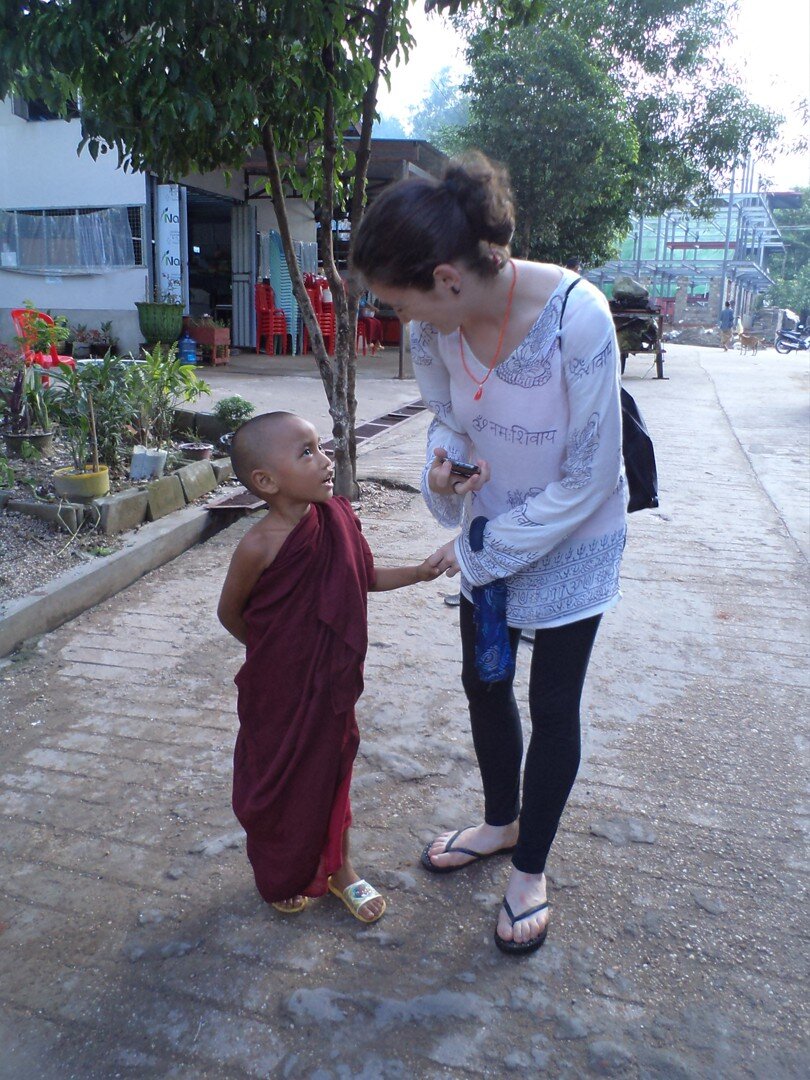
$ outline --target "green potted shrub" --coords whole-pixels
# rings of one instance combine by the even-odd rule
[[[234,432],[255,413],[255,406],[237,393],[222,399],[213,406],[210,412],[200,412],[197,417],[196,428],[198,437],[208,438],[227,450]]]
[[[71,327],[70,334],[72,345],[72,355],[74,359],[85,359],[90,357],[90,330],[86,324],[77,323],[76,325]]]
[[[46,456],[51,453],[53,445],[53,434],[48,405],[49,394],[42,371],[37,365],[20,367],[10,387],[0,387],[0,402],[3,408],[3,435],[8,455],[12,457],[26,457],[39,454]]]
[[[106,495],[110,489],[109,467],[99,461],[97,429],[93,395],[92,368],[79,369],[62,364],[49,370],[54,383],[53,410],[59,423],[60,432],[69,447],[73,465],[55,470],[53,477],[54,490],[60,497],[72,499],[90,499]]]
[[[255,405],[237,394],[228,396],[217,402],[213,408],[212,412],[226,427],[228,432],[233,433],[247,420],[255,413]]]
[[[182,363],[175,344],[166,350],[157,344],[153,350],[144,352],[143,363],[129,365],[129,382],[137,440],[133,452],[129,478],[136,480],[149,479],[160,475],[165,465],[174,410],[182,404],[195,401],[201,394],[210,392],[210,387],[196,375],[193,367]]]
[[[135,430],[134,419],[135,409],[129,375],[131,362],[108,352],[104,357],[91,364],[81,365],[79,377],[84,393],[92,395],[97,437],[99,461],[108,467],[113,475],[122,472],[124,443],[131,440]]]
[[[167,346],[179,340],[183,327],[183,303],[174,293],[168,292],[161,294],[156,291],[152,299],[136,303],[140,329],[147,347],[151,349],[159,343]]]

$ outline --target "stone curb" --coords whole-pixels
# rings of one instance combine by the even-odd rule
[[[142,526],[133,541],[124,549],[96,562],[77,567],[21,599],[0,604],[0,657],[6,656],[29,640],[47,633],[125,588],[150,571],[163,565],[194,545],[207,539],[233,523],[232,515],[214,514],[197,507],[186,507]],[[401,442],[404,434],[420,427],[412,422],[418,417],[412,417],[358,446],[358,459],[375,450],[384,450]],[[366,474],[365,479],[385,479],[386,470],[385,465],[376,471],[381,477]],[[227,474],[231,463],[223,458],[222,472]]]
[[[145,524],[127,547],[99,561],[74,568],[23,598],[0,605],[0,657],[8,655],[28,640],[47,633],[130,585],[147,573],[163,565],[193,546],[211,537],[234,522],[229,516],[210,514],[206,509],[188,507],[171,515],[171,519]]]

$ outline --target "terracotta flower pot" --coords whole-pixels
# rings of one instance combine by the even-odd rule
[[[184,457],[191,460],[206,460],[211,458],[213,450],[213,445],[209,443],[185,443],[179,444],[178,448]]]
[[[97,472],[92,471],[92,467],[88,466],[81,472],[77,472],[72,466],[55,470],[53,477],[53,483],[55,491],[60,497],[70,499],[90,499],[104,496],[110,492],[110,483],[108,467],[104,465],[100,465]]]

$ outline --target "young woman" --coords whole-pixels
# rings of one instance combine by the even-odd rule
[[[443,180],[409,179],[387,188],[367,212],[355,240],[353,263],[373,293],[411,324],[411,354],[423,398],[435,415],[429,431],[422,491],[433,516],[460,533],[440,550],[440,567],[449,577],[461,572],[462,683],[468,699],[473,739],[484,788],[484,822],[474,827],[442,834],[424,849],[421,862],[432,872],[445,874],[497,853],[512,852],[512,869],[495,930],[495,943],[504,953],[527,953],[542,945],[549,927],[544,866],[580,762],[580,697],[601,614],[617,602],[627,497],[622,464],[618,350],[611,316],[604,295],[573,272],[553,265],[512,259],[508,247],[514,228],[513,205],[506,172],[479,154],[450,165]],[[512,650],[517,651],[522,628],[535,631],[529,693],[532,735],[526,756],[521,800],[522,732],[511,676],[494,683],[482,681],[476,666],[473,588],[503,578],[506,583],[506,613]],[[482,515],[487,521],[480,551],[470,546],[469,523]],[[450,470],[452,460],[476,463],[480,471],[467,479]]]

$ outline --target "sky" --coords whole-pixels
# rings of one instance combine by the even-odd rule
[[[798,137],[801,127],[794,106],[797,99],[810,97],[810,3],[806,0],[740,0],[740,13],[736,22],[737,42],[733,42],[735,23],[729,22],[729,44],[749,94],[758,103],[786,114],[785,135],[789,144]],[[408,63],[394,70],[391,92],[382,87],[378,107],[381,115],[399,118],[407,128],[410,111],[431,91],[431,81],[445,66],[461,72],[464,67],[460,40],[447,20],[435,15],[425,16],[423,0],[416,0],[410,16],[416,43]],[[762,168],[776,190],[810,184],[810,161],[807,154],[802,155],[782,153],[778,159]]]

